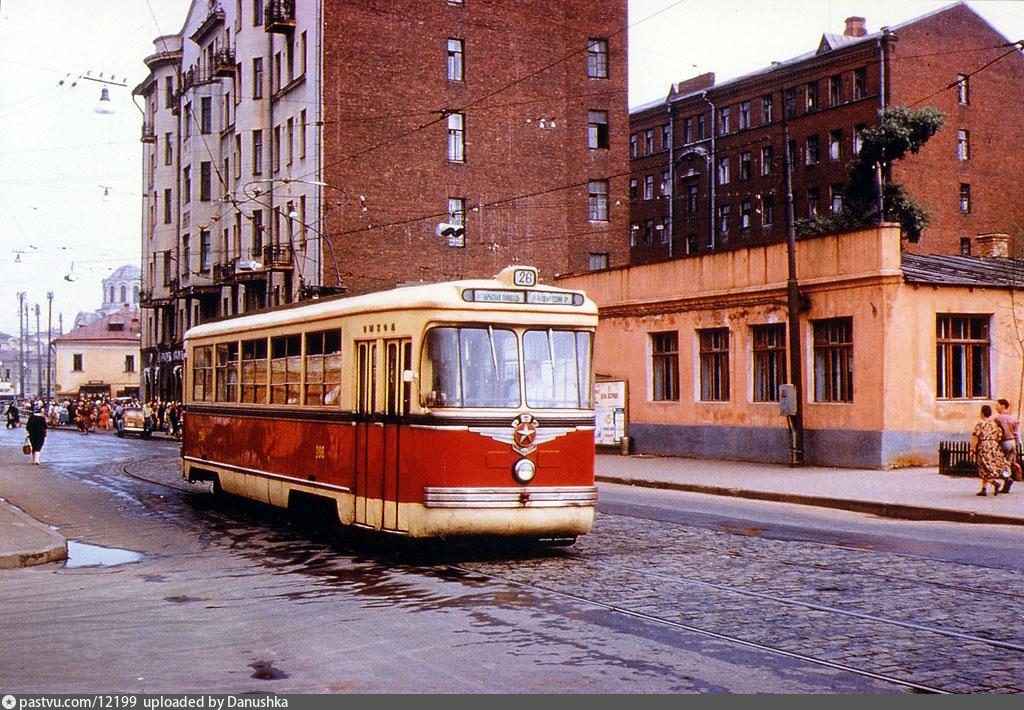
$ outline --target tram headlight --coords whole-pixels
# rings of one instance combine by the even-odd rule
[[[525,484],[533,480],[536,473],[536,467],[533,461],[524,458],[515,463],[513,470],[513,476],[517,482]]]

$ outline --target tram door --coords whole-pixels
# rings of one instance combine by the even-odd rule
[[[399,529],[398,512],[398,495],[400,452],[400,418],[408,410],[412,383],[405,381],[404,373],[411,358],[411,341],[406,339],[357,342],[358,373],[357,406],[358,420],[355,453],[356,507],[355,522],[378,529]]]

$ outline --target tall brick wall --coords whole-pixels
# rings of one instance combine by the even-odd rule
[[[527,2],[450,4],[444,0],[401,2],[325,0],[323,169],[326,221],[333,249],[325,249],[324,281],[339,279],[353,293],[382,289],[402,282],[491,275],[512,262],[535,264],[544,278],[586,269],[590,252],[608,253],[610,266],[627,262],[628,187],[625,0],[596,4],[575,0],[531,0]],[[466,198],[466,247],[454,248],[435,233],[436,224],[447,221],[448,197]],[[589,179],[610,179],[608,222],[589,222],[586,209]],[[465,113],[465,161],[456,164],[447,160],[447,112]],[[587,79],[587,39],[608,37],[609,79]],[[588,110],[605,110],[609,113],[610,149],[587,150]],[[465,81],[455,83],[446,78],[447,38],[464,39]]]

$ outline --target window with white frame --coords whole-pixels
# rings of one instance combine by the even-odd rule
[[[465,158],[465,150],[464,115],[459,113],[453,113],[448,115],[447,123],[448,129],[448,152],[447,157],[450,162],[464,162]]]
[[[609,216],[608,207],[608,180],[591,180],[588,184],[588,219],[591,221],[608,221]]]
[[[698,344],[700,391],[700,400],[705,402],[714,401],[728,401],[730,397],[729,368],[729,328],[698,329]]]
[[[464,40],[450,37],[447,41],[447,79],[450,81],[464,81],[464,65],[463,56]]]
[[[609,148],[609,139],[608,112],[603,110],[590,110],[588,113],[588,148],[592,150],[597,149],[605,149]]]
[[[756,402],[775,402],[779,400],[779,385],[785,383],[787,378],[786,351],[786,324],[765,324],[751,326],[752,344],[752,378],[753,382],[752,399]]]
[[[588,40],[587,69],[587,74],[588,78],[598,78],[603,79],[608,78],[608,43],[606,39],[598,38]]]
[[[816,402],[853,402],[853,321],[851,316],[835,318],[812,321],[813,337],[813,359],[815,391],[814,396]]]
[[[938,314],[936,318],[936,397],[940,399],[955,399],[990,398],[989,360],[990,356],[990,315]]]

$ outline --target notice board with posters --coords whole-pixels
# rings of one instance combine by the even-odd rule
[[[627,421],[628,395],[627,384],[625,380],[603,380],[595,382],[595,445],[600,446],[620,446],[623,438],[627,436]]]

